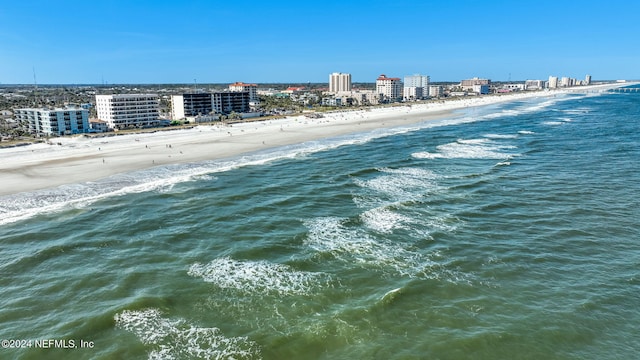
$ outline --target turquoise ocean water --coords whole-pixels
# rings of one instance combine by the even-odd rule
[[[634,359],[640,352],[640,92],[562,95],[466,110],[447,120],[317,141],[220,161],[162,167],[44,191],[0,197],[0,359],[604,359]]]

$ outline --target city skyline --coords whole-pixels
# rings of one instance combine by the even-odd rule
[[[509,80],[546,79],[551,75],[581,78],[590,73],[595,80],[640,79],[637,61],[640,57],[640,48],[634,45],[639,34],[633,21],[640,8],[640,3],[617,0],[607,2],[587,1],[571,4],[560,1],[539,1],[534,4],[503,1],[459,1],[454,3],[402,1],[391,3],[380,1],[324,2],[321,6],[291,1],[212,4],[206,1],[139,1],[132,3],[117,0],[104,2],[59,1],[29,1],[4,3],[0,18],[0,84],[24,84],[229,83],[240,81],[255,83],[325,83],[329,74],[338,72],[351,74],[353,82],[373,82],[382,73],[394,78],[418,73],[429,75],[433,82],[479,77],[505,81]]]

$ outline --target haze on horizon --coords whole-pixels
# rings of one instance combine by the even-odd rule
[[[417,73],[431,76],[432,81],[455,81],[476,76],[498,80],[546,79],[550,75],[581,78],[590,73],[594,80],[640,79],[640,47],[636,46],[640,31],[635,18],[640,11],[640,2],[613,0],[607,2],[588,0],[577,2],[541,0],[534,3],[495,0],[443,2],[399,1],[393,3],[381,0],[313,3],[294,1],[267,2],[153,1],[147,0],[132,2],[120,0],[98,2],[37,0],[5,3],[0,13],[0,84],[33,84],[35,71],[38,84],[83,84],[226,83],[238,81],[261,83],[283,83],[326,82],[331,72],[350,72],[354,82],[373,82],[381,72],[395,78]]]

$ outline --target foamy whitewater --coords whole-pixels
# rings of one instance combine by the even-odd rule
[[[82,183],[0,197],[1,340],[74,340],[75,347],[38,348],[23,342],[3,342],[0,359],[600,359],[633,359],[640,350],[637,326],[640,321],[640,242],[640,115],[640,93],[603,93],[595,94],[562,94],[466,109],[444,119],[280,147],[221,160],[161,166]]]

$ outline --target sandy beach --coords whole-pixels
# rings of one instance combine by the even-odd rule
[[[0,149],[0,196],[55,187],[65,184],[93,181],[116,174],[170,164],[185,163],[226,158],[270,148],[388,127],[394,127],[458,116],[455,110],[538,97],[550,97],[570,91],[583,92],[632,85],[629,83],[598,85],[544,92],[531,92],[494,96],[470,97],[447,101],[326,113],[324,117],[311,119],[304,116],[287,117],[283,119],[259,121],[227,125],[205,125],[183,130],[163,131],[152,133],[97,137],[74,137],[52,138],[49,144],[42,143],[19,147]]]

